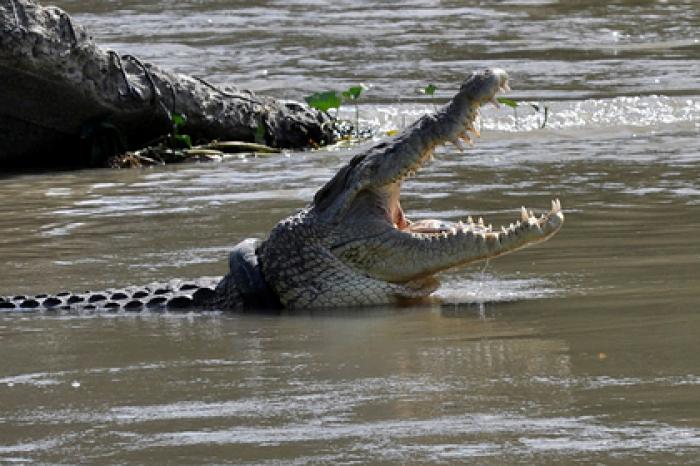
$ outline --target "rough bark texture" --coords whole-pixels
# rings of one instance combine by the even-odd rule
[[[0,167],[80,166],[99,165],[106,152],[138,148],[172,129],[170,113],[186,114],[188,123],[180,131],[196,140],[220,139],[225,140],[259,141],[275,147],[299,148],[333,141],[331,126],[326,115],[295,102],[282,101],[231,88],[219,89],[196,78],[165,71],[128,55],[120,56],[97,46],[85,29],[75,24],[66,13],[55,7],[43,7],[31,0],[0,0]]]

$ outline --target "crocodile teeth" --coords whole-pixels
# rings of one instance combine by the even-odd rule
[[[528,217],[528,213],[525,207],[523,205],[521,208],[521,220],[523,221],[527,221],[529,216]]]
[[[474,224],[473,218],[470,216],[469,215],[467,220],[469,224]]]
[[[559,199],[554,199],[556,200],[552,200],[552,209],[551,209],[553,213],[557,213],[561,211],[561,204]]]
[[[501,85],[501,89],[506,92],[510,91],[511,90],[510,86],[509,86],[507,81]]]
[[[479,226],[484,226],[484,221],[482,217],[479,217],[478,222]]]

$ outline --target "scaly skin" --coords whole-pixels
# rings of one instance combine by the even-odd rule
[[[554,201],[550,212],[538,218],[523,209],[519,221],[507,228],[497,231],[469,219],[466,224],[434,221],[409,222],[399,204],[401,182],[421,168],[431,157],[435,146],[449,142],[458,145],[458,139],[470,140],[468,131],[475,133],[474,124],[481,105],[494,100],[497,92],[507,88],[507,74],[501,70],[486,70],[472,74],[464,81],[458,94],[434,115],[425,115],[391,141],[381,143],[356,156],[317,193],[313,203],[296,215],[279,223],[258,250],[263,275],[285,306],[290,308],[377,305],[428,296],[439,285],[433,274],[450,268],[502,255],[550,238],[561,228],[564,218],[558,201]]]
[[[520,220],[495,232],[480,220],[455,223],[429,220],[412,223],[404,214],[399,202],[401,181],[414,174],[431,158],[435,146],[449,142],[459,146],[459,139],[470,141],[469,132],[476,133],[474,126],[481,104],[494,101],[497,91],[507,88],[507,74],[501,70],[486,70],[471,74],[463,83],[457,95],[435,114],[422,117],[391,141],[381,143],[356,156],[319,190],[308,207],[279,223],[262,244],[249,239],[235,247],[230,257],[230,271],[215,288],[204,282],[184,285],[177,283],[109,292],[74,295],[0,298],[0,308],[121,308],[134,310],[146,307],[235,309],[245,307],[274,307],[280,304],[289,308],[310,308],[385,304],[424,298],[438,287],[437,273],[447,269],[502,255],[548,239],[560,229],[564,221],[559,202],[553,200],[551,210],[538,218],[523,208]]]

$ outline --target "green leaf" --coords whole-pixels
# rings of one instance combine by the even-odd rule
[[[315,93],[310,96],[306,97],[305,99],[309,106],[324,112],[327,112],[330,108],[334,108],[338,109],[342,103],[342,99],[338,95],[336,91],[327,91],[323,92]]]
[[[187,118],[185,114],[172,113],[171,118],[174,128],[178,129],[184,126],[187,120]]]
[[[433,84],[431,83],[422,90],[422,91],[425,95],[432,96],[435,92],[437,89],[437,87]]]
[[[515,109],[519,106],[519,103],[515,100],[503,97],[497,97],[497,101],[500,103]]]
[[[257,127],[256,128],[255,138],[255,142],[259,144],[265,144],[266,140],[265,141],[266,131],[264,124],[260,120],[259,123]]]
[[[353,86],[342,92],[342,96],[347,100],[357,100],[360,96],[363,90],[363,86]]]
[[[173,136],[176,141],[189,148],[191,149],[192,145],[191,139],[189,135],[182,135],[178,134]]]

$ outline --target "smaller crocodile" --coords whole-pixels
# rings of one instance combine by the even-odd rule
[[[495,101],[496,92],[508,89],[508,76],[504,70],[488,69],[470,74],[450,102],[433,114],[423,116],[391,140],[381,142],[352,158],[315,196],[307,207],[276,225],[264,241],[249,239],[236,246],[229,258],[229,273],[214,286],[215,280],[182,283],[178,282],[94,293],[0,297],[0,308],[104,308],[108,309],[177,308],[238,309],[246,307],[285,307],[290,309],[389,304],[424,299],[440,286],[435,274],[448,269],[499,256],[548,239],[562,228],[564,218],[559,200],[552,201],[551,210],[538,216],[522,207],[518,221],[495,230],[481,219],[456,222],[433,220],[410,221],[400,205],[400,185],[431,159],[436,146],[450,142],[460,147],[460,139],[471,142],[471,135],[479,135],[475,125],[481,105]]]

